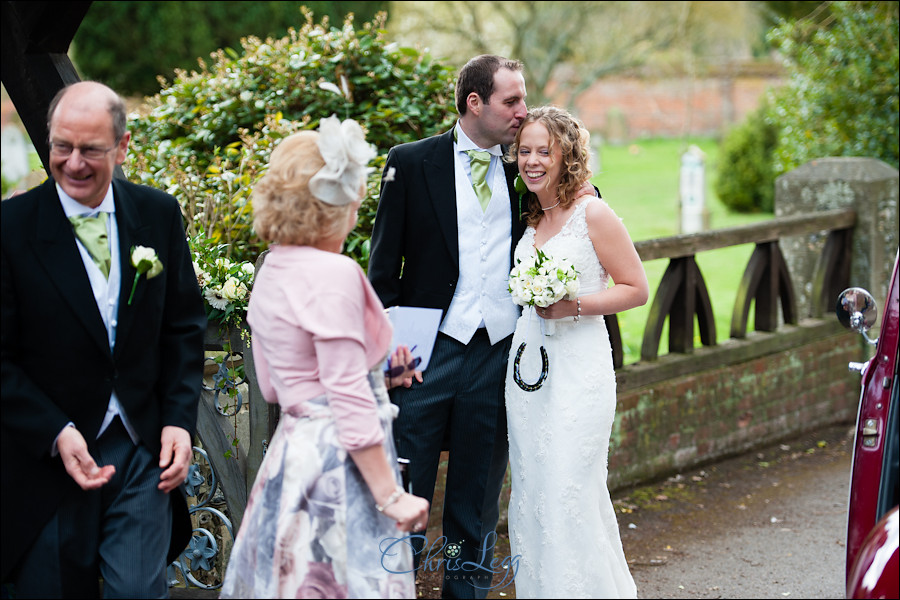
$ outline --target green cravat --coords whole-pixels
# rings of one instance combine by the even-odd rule
[[[107,230],[108,213],[101,212],[94,216],[78,215],[69,217],[76,235],[85,247],[104,276],[108,278],[111,260]]]
[[[470,158],[470,168],[473,187],[481,206],[485,212],[491,198],[491,189],[487,182],[487,174],[491,159],[491,153],[479,150],[465,150]]]

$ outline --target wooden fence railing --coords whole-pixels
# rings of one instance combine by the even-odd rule
[[[783,323],[796,324],[798,314],[792,282],[778,243],[779,238],[827,232],[828,238],[812,283],[815,303],[811,310],[813,316],[822,316],[849,280],[851,235],[857,217],[852,209],[841,209],[807,215],[778,218],[755,224],[706,232],[642,241],[634,244],[643,261],[669,258],[669,263],[654,297],[644,332],[641,350],[641,361],[656,361],[665,321],[669,320],[668,348],[670,353],[692,353],[694,346],[694,319],[696,315],[701,343],[705,346],[716,346],[717,332],[708,290],[695,258],[697,253],[750,243],[757,244],[739,285],[732,315],[730,338],[746,338],[751,304],[755,301],[754,327],[759,331],[775,331],[779,325],[778,310],[780,306]],[[615,368],[624,366],[624,354],[617,316],[609,314],[606,318],[611,338]]]

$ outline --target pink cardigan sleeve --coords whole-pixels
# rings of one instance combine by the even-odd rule
[[[253,356],[254,367],[258,384],[264,400],[268,403],[274,404],[278,403],[278,397],[277,392],[272,382],[269,366],[264,353],[258,345],[251,344],[251,352]]]
[[[295,303],[294,310],[304,329],[310,333],[315,350],[319,379],[326,392],[336,424],[339,440],[344,448],[351,451],[382,443],[385,435],[377,413],[377,406],[368,378],[369,369],[386,353],[390,338],[389,323],[387,343],[380,326],[375,336],[368,321],[373,314],[367,281],[358,266],[351,262],[347,268],[332,268],[319,290],[307,290],[304,302]],[[387,320],[382,311],[377,311],[383,320]]]

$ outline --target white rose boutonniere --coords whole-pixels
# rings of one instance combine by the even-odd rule
[[[153,248],[141,246],[134,246],[131,251],[131,263],[135,267],[136,272],[131,292],[128,301],[129,307],[132,303],[133,297],[138,284],[139,278],[142,274],[146,274],[148,280],[153,278],[160,274],[163,270],[163,265],[159,259],[156,252]]]

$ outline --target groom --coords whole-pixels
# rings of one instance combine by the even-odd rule
[[[162,192],[113,178],[114,169],[124,161],[129,141],[124,101],[109,88],[96,82],[80,82],[64,88],[52,102],[49,115],[50,177],[42,186],[2,202],[2,452],[2,580],[12,598],[98,597],[101,578],[105,598],[167,597],[166,564],[186,547],[191,531],[182,485],[190,464],[202,374],[205,315],[177,200]],[[139,273],[131,263],[132,247],[150,248],[162,269]],[[94,236],[81,233],[79,222],[84,215],[98,225]]]
[[[517,173],[516,163],[503,163],[502,155],[526,115],[526,93],[521,62],[487,54],[471,59],[458,74],[455,100],[460,119],[449,132],[392,148],[387,158],[377,214],[374,222],[368,276],[383,304],[440,308],[444,313],[424,382],[392,389],[392,401],[401,408],[393,429],[399,455],[411,459],[409,473],[414,493],[432,501],[441,449],[450,450],[443,511],[444,555],[417,542],[417,568],[434,569],[438,559],[444,558],[443,598],[484,598],[491,583],[492,538],[499,516],[499,497],[508,460],[504,383],[508,355],[519,310],[509,297],[507,282],[514,246],[524,231],[513,181]],[[482,150],[489,154],[470,158],[469,150]]]

